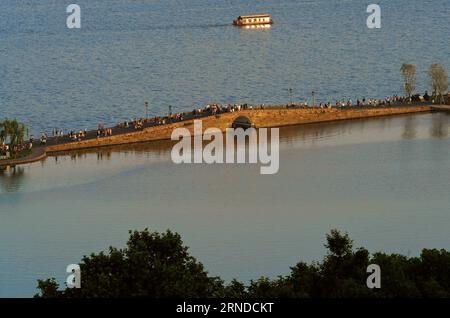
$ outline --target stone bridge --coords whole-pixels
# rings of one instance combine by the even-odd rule
[[[253,127],[257,128],[268,127],[278,127],[310,123],[315,123],[351,119],[356,119],[422,112],[428,112],[432,110],[432,106],[402,106],[400,107],[386,107],[337,109],[337,108],[326,109],[316,108],[282,108],[248,109],[235,112],[225,113],[199,118],[202,122],[202,126],[203,130],[210,128],[218,128],[223,131],[228,128],[237,127]],[[183,127],[188,129],[193,136],[194,132],[194,119],[190,119],[184,121],[163,125],[149,127],[142,130],[119,134],[106,137],[92,138],[75,142],[69,142],[39,147],[42,149],[33,149],[33,155],[29,158],[24,158],[18,161],[12,160],[5,162],[0,161],[0,166],[26,163],[43,159],[48,154],[85,149],[94,149],[99,147],[120,145],[160,140],[170,140],[172,132],[175,128]]]
[[[264,109],[248,109],[235,112],[219,114],[201,118],[203,130],[210,128],[218,128],[224,132],[226,128],[251,126],[257,128],[268,127],[279,127],[293,125],[341,120],[348,119],[354,119],[402,114],[422,112],[430,112],[431,106],[407,106],[405,107],[367,108],[335,109],[337,108],[325,109],[316,108],[302,109],[272,108]],[[173,129],[180,127],[187,128],[193,136],[194,133],[193,128],[193,119],[180,122],[158,126],[149,127],[139,131],[107,137],[103,137],[96,139],[86,140],[47,147],[47,153],[80,149],[92,148],[104,146],[127,144],[140,142],[170,139]]]

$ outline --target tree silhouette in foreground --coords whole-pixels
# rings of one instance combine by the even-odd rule
[[[419,257],[408,257],[397,254],[376,253],[372,255],[364,248],[353,249],[353,243],[348,234],[333,230],[326,237],[327,254],[322,261],[309,264],[301,262],[292,267],[290,274],[273,279],[262,277],[246,285],[236,279],[227,285],[218,277],[210,277],[201,264],[189,254],[179,235],[168,231],[162,234],[149,232],[147,229],[141,232],[132,232],[126,248],[121,250],[111,247],[108,254],[102,253],[84,257],[80,265],[82,288],[60,290],[55,279],[39,280],[37,285],[40,292],[36,297],[178,297],[188,298],[209,297],[238,298],[290,298],[389,297],[450,297],[450,253],[444,250],[424,249]],[[368,275],[366,271],[368,264],[378,264],[381,269],[381,289],[370,289],[365,285]]]
[[[88,257],[84,256],[80,265],[82,288],[78,289],[67,289],[58,292],[58,285],[54,279],[43,281],[38,280],[38,287],[44,297],[174,297],[214,297],[223,284],[218,278],[208,276],[201,263],[187,253],[188,248],[183,245],[180,235],[168,231],[162,234],[156,232],[150,233],[147,229],[141,232],[130,232],[130,236],[125,249],[110,248],[108,253],[92,254]]]

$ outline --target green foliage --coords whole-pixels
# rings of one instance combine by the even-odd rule
[[[235,279],[233,279],[229,285],[224,287],[223,291],[222,296],[226,298],[246,298],[248,295],[245,285],[241,282],[240,282]]]
[[[0,142],[6,142],[7,138],[9,138],[10,145],[12,146],[17,145],[23,143],[26,129],[24,124],[20,123],[16,120],[11,120],[5,119],[4,121],[0,123]]]
[[[6,142],[7,136],[7,131],[5,125],[5,123],[4,122],[0,122],[0,143],[2,143]]]
[[[353,245],[353,241],[349,237],[348,233],[341,234],[338,230],[334,229],[330,233],[326,235],[327,242],[325,246],[329,251],[328,257],[336,258],[337,259],[341,259],[351,254],[352,249]]]
[[[404,82],[404,89],[409,98],[415,90],[416,80],[416,66],[412,64],[403,64],[400,69]]]
[[[450,252],[444,250],[424,249],[419,257],[408,257],[396,254],[375,253],[371,256],[365,248],[353,249],[353,243],[348,234],[333,230],[326,237],[327,254],[322,261],[309,264],[301,262],[292,267],[290,274],[272,279],[263,277],[250,282],[248,286],[235,279],[225,286],[220,278],[208,276],[202,265],[190,256],[179,235],[168,231],[162,234],[149,232],[146,228],[143,232],[130,232],[130,238],[124,250],[110,248],[108,254],[102,253],[84,257],[81,264],[82,288],[59,291],[59,286],[54,279],[38,280],[39,297],[181,297],[185,298],[208,297],[243,298],[363,298],[381,297],[385,298],[404,297],[450,297]],[[366,271],[368,264],[378,264],[381,269],[381,289],[370,289],[365,285],[368,275]]]
[[[203,265],[190,256],[179,235],[170,231],[160,234],[156,232],[150,233],[147,229],[141,232],[131,232],[126,248],[122,250],[110,247],[108,255],[103,252],[84,257],[80,265],[81,271],[81,289],[66,289],[57,293],[56,297],[152,297],[156,298],[165,297],[213,297],[223,290],[223,284],[221,280],[215,277],[209,277],[203,269]],[[39,288],[41,292],[41,297],[55,297],[54,286],[54,281],[39,281]]]
[[[23,144],[26,130],[25,125],[24,125],[16,120],[10,120],[6,119],[2,122],[0,122],[0,144],[3,144],[9,142],[9,153],[12,158],[18,158],[23,157],[31,153],[31,151],[27,149],[19,148],[15,147]],[[1,147],[0,150],[0,155],[5,155],[5,148]]]
[[[55,279],[51,278],[52,279],[42,280],[38,280],[38,289],[40,289],[43,296],[44,295],[48,298],[55,298],[59,297],[60,293],[58,290],[59,286]]]
[[[438,97],[440,97],[441,103],[443,100],[443,95],[448,89],[449,82],[448,80],[448,76],[447,72],[444,67],[440,64],[435,63],[430,66],[428,70],[429,80],[430,85],[432,89],[433,95],[433,96]]]

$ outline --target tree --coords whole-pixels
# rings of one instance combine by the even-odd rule
[[[365,248],[353,249],[353,243],[348,234],[333,230],[327,235],[325,247],[329,250],[323,261],[310,264],[300,262],[291,268],[290,274],[273,279],[264,277],[251,281],[248,286],[234,279],[227,287],[218,277],[209,277],[201,264],[189,255],[178,234],[168,231],[162,234],[149,232],[146,228],[143,232],[131,232],[126,248],[121,250],[111,247],[108,254],[102,253],[84,257],[81,265],[81,289],[73,289],[59,290],[59,286],[55,279],[39,280],[37,285],[41,293],[35,297],[83,297],[87,298],[96,297],[180,297],[187,298],[206,297],[249,298],[332,298],[381,297],[385,298],[404,297],[432,297],[437,298],[450,297],[450,252],[443,250],[434,250],[424,249],[419,257],[409,257],[397,254],[376,253],[371,256]],[[382,289],[369,289],[366,284],[368,275],[366,271],[369,264],[377,264],[381,269]]]
[[[5,119],[1,124],[0,126],[2,129],[0,133],[2,137],[2,141],[7,142],[8,138],[9,137],[10,137],[12,129],[12,121]]]
[[[439,97],[441,102],[442,102],[443,98],[443,94],[448,90],[448,76],[447,72],[441,64],[439,64],[435,63],[430,66],[428,71],[429,79],[429,83],[432,89],[433,95],[435,97]]]
[[[412,93],[415,91],[416,87],[416,66],[413,64],[403,64],[400,70],[402,74],[404,84],[403,85],[405,92],[408,97],[411,97]]]
[[[157,232],[150,233],[146,228],[143,232],[130,232],[130,237],[125,249],[110,248],[108,254],[103,252],[84,257],[80,265],[81,273],[81,288],[58,291],[59,286],[54,279],[38,280],[38,287],[41,293],[35,297],[109,297],[115,298],[120,297],[151,297],[155,298],[174,297],[186,297],[190,298],[207,297],[218,297],[223,288],[223,282],[216,277],[210,277],[199,262],[188,253],[188,248],[184,246],[180,236],[169,231],[161,234]]]
[[[9,136],[9,142],[12,147],[19,144],[23,143],[26,129],[24,124],[20,123],[16,120],[11,120],[5,119],[0,125],[1,129],[0,134],[0,141],[5,142],[8,138]]]
[[[16,120],[15,119],[10,122],[10,132],[9,130],[10,142],[11,146],[14,146],[23,143],[25,134],[25,128],[24,124],[20,123]]]
[[[408,97],[411,97],[412,93],[415,91],[416,79],[416,66],[412,64],[402,64],[401,69],[400,68],[404,82],[404,90]]]
[[[5,122],[0,122],[0,143],[5,143],[7,138],[7,127],[5,126]]]
[[[331,233],[326,235],[327,242],[325,246],[329,251],[329,255],[340,259],[352,252],[353,241],[349,237],[348,233],[341,234],[338,230],[334,229],[329,232]]]

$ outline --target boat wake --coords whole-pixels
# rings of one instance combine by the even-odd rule
[[[221,23],[219,24],[193,24],[177,25],[157,26],[152,26],[147,30],[162,30],[181,29],[199,29],[218,28],[229,27],[233,26],[232,23]]]

